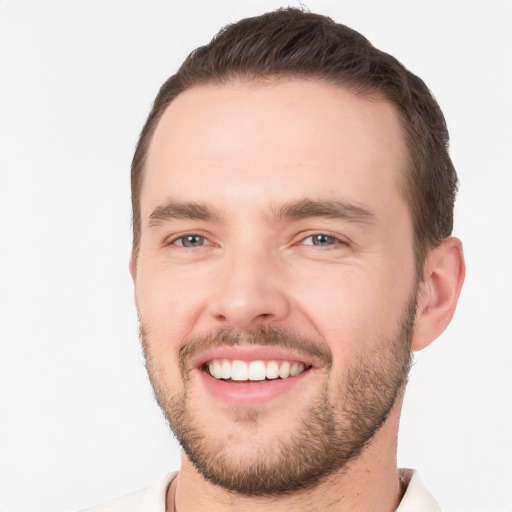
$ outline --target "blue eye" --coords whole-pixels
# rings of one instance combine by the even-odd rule
[[[304,239],[303,242],[304,245],[311,245],[323,247],[326,247],[338,244],[340,243],[340,240],[332,236],[324,234],[315,234],[317,235],[312,235]]]
[[[176,245],[188,248],[192,248],[199,247],[205,245],[206,241],[204,237],[197,235],[188,235],[180,237],[173,242]]]

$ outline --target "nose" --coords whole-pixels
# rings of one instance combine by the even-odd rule
[[[266,323],[277,323],[285,319],[290,314],[290,302],[286,294],[284,283],[283,274],[278,257],[263,249],[253,250],[239,250],[226,257],[217,281],[219,285],[210,303],[209,311],[215,321],[224,325],[229,325],[241,331],[249,331],[258,325]]]

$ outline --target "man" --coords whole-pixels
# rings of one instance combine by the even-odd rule
[[[447,151],[448,135],[442,113],[425,85],[392,57],[374,48],[363,36],[324,17],[291,8],[241,21],[222,30],[208,45],[197,49],[161,88],[141,135],[132,164],[133,251],[130,263],[148,372],[158,401],[184,450],[180,473],[168,475],[153,486],[93,510],[104,511],[298,510],[427,511],[439,510],[413,470],[397,470],[396,443],[401,405],[413,350],[423,349],[445,329],[452,317],[465,274],[461,242],[450,236],[457,178]]]

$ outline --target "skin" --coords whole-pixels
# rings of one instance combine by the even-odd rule
[[[409,298],[418,289],[418,303],[412,349],[422,349],[441,333],[452,317],[465,274],[461,243],[452,237],[430,252],[425,263],[425,281],[415,283],[412,225],[407,205],[398,185],[407,164],[407,152],[395,109],[384,101],[359,97],[343,89],[321,82],[293,80],[262,83],[235,83],[195,87],[176,97],[162,117],[151,144],[141,196],[142,234],[136,269],[131,261],[137,307],[146,331],[146,343],[163,389],[182,394],[184,386],[179,370],[178,351],[184,339],[228,325],[244,333],[261,324],[289,328],[318,340],[330,349],[333,360],[331,373],[316,368],[289,393],[260,407],[261,422],[240,421],[240,412],[225,407],[204,389],[195,369],[190,371],[191,396],[197,424],[215,444],[229,435],[233,457],[248,461],[259,449],[295,430],[303,413],[330,380],[340,376],[359,356],[380,348],[379,343],[393,335]],[[351,465],[307,492],[268,498],[252,498],[231,493],[204,480],[184,454],[177,482],[176,510],[317,510],[395,510],[401,497],[396,458],[396,440],[401,404],[400,398],[368,448]],[[335,201],[356,206],[368,213],[364,221],[313,215],[298,219],[271,215],[285,205],[305,199],[318,202]],[[150,219],[153,214],[171,201],[175,203],[201,203],[215,214],[207,219],[173,218]],[[184,235],[202,236],[203,245],[191,248],[182,247]],[[332,237],[325,246],[314,246],[312,236],[322,234]]]

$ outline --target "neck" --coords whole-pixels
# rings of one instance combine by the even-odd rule
[[[181,469],[177,478],[175,500],[176,512],[197,512],[208,510],[231,512],[242,510],[249,512],[287,512],[292,509],[297,512],[330,512],[367,511],[392,512],[398,507],[402,494],[396,460],[396,442],[398,427],[399,407],[396,403],[394,409],[381,429],[377,432],[372,441],[358,458],[354,460],[346,467],[331,475],[313,488],[295,493],[270,497],[250,497],[230,492],[205,480],[195,469],[186,456],[183,457]]]

